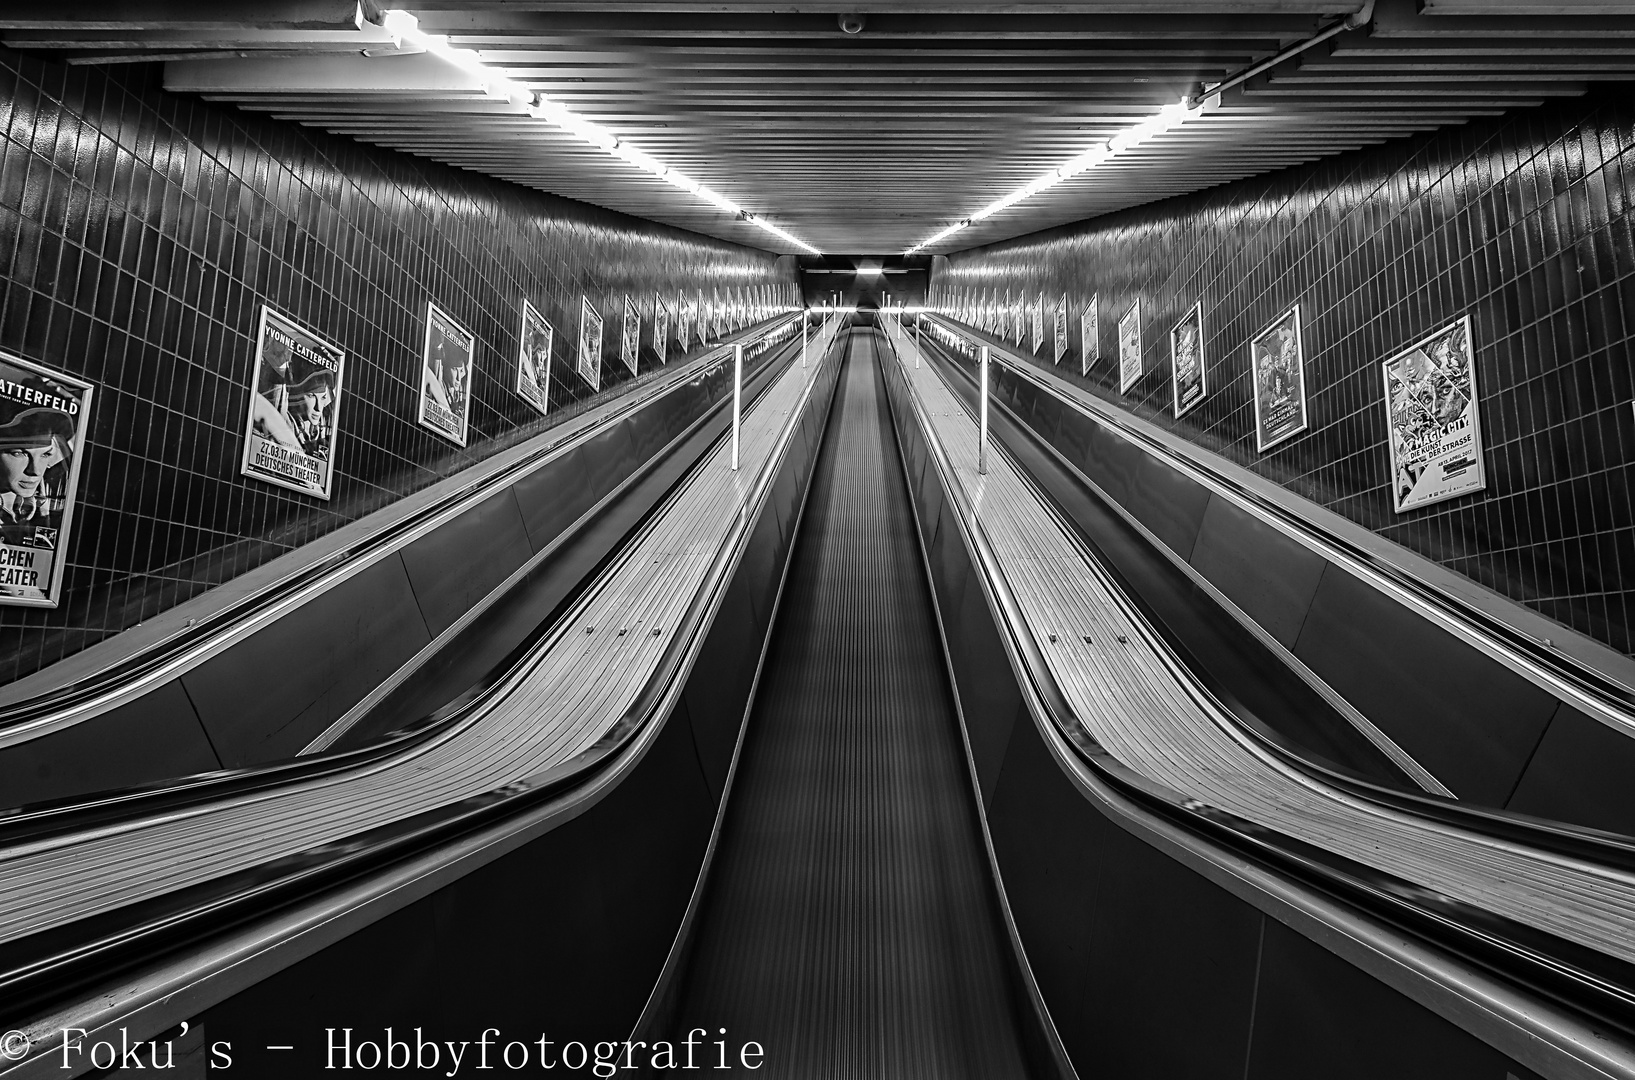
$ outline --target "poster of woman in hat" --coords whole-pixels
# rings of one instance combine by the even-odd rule
[[[241,466],[241,474],[324,499],[330,499],[344,357],[342,350],[264,304],[259,318],[252,385]]]
[[[462,447],[466,445],[475,336],[432,303],[428,303],[418,422]]]
[[[1395,512],[1400,512],[1481,489],[1486,487],[1469,316],[1464,317],[1383,363]]]
[[[522,302],[522,311],[517,378],[517,392],[542,414],[548,411],[549,368],[554,329],[525,297]]]
[[[93,389],[91,384],[0,352],[0,604],[55,607],[60,593]]]

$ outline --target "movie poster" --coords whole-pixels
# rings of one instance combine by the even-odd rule
[[[251,392],[241,464],[241,474],[326,500],[331,497],[340,394],[345,359],[342,350],[264,304],[258,322]]]
[[[1055,313],[1053,324],[1053,363],[1058,365],[1068,349],[1067,295],[1063,293]]]
[[[1193,408],[1207,396],[1206,362],[1202,347],[1203,337],[1201,300],[1171,329],[1173,415],[1178,418]]]
[[[424,343],[418,423],[462,447],[467,444],[467,430],[476,337],[432,303],[428,303],[426,335]]]
[[[661,366],[667,362],[667,354],[670,314],[661,296],[655,295],[654,300],[654,323],[653,340],[657,361]]]
[[[1257,451],[1263,452],[1305,430],[1308,422],[1299,308],[1297,304],[1250,341],[1250,362],[1256,421]]]
[[[601,366],[601,349],[603,330],[603,320],[586,297],[582,295],[581,321],[577,349],[577,372],[590,386],[593,391],[599,390]]]
[[[1087,375],[1089,369],[1100,357],[1098,300],[1099,294],[1092,296],[1081,314],[1081,375]]]
[[[674,323],[675,339],[678,352],[683,354],[688,351],[692,332],[689,326],[689,310],[685,294],[678,291],[674,310],[675,316]]]
[[[1470,320],[1467,315],[1382,364],[1388,417],[1394,508],[1399,513],[1486,487]]]
[[[548,411],[549,368],[554,334],[554,329],[525,297],[523,301],[517,376],[517,393],[542,414]]]
[[[1013,339],[1012,344],[1019,347],[1024,340],[1026,332],[1026,307],[1025,296],[1019,292],[1010,314],[1012,325]]]
[[[624,297],[620,355],[623,362],[633,375],[637,372],[639,357],[639,346],[641,322],[639,308],[628,294]]]
[[[0,604],[56,607],[61,590],[82,461],[84,457],[93,385],[5,353],[0,353]]]
[[[706,311],[703,293],[701,287],[697,292],[697,302],[694,308],[694,318],[693,323],[696,336],[696,343],[700,348],[706,344],[707,332]]]
[[[1044,337],[1044,295],[1040,292],[1032,314],[1032,354],[1037,355],[1043,343]]]
[[[1130,310],[1119,322],[1118,331],[1120,375],[1120,394],[1126,393],[1143,376],[1139,297]]]

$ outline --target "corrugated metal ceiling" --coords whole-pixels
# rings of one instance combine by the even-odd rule
[[[858,34],[841,32],[842,4],[551,2],[540,0],[403,0],[425,28],[481,53],[483,59],[826,251],[900,252],[1166,104],[1273,56],[1357,10],[1357,2],[1278,0],[1230,4],[1161,0],[1067,3],[873,3]],[[1635,77],[1635,18],[1628,3],[1379,0],[1368,26],[1346,31],[1224,94],[1219,108],[1171,133],[959,233],[934,251],[985,243],[1405,135]],[[474,78],[432,56],[401,51],[351,0],[272,0],[254,7],[201,0],[100,0],[56,5],[47,17],[0,14],[6,43],[87,63],[165,60],[166,85],[701,232],[765,247],[773,238],[484,93]]]

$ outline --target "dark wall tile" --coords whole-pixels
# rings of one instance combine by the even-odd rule
[[[657,356],[644,348],[634,377],[619,361],[619,314],[626,294],[641,298],[650,333],[652,295],[707,295],[716,284],[796,283],[794,261],[160,89],[157,65],[73,69],[0,48],[0,184],[0,348],[87,378],[98,385],[62,604],[57,610],[0,608],[0,681],[38,669],[550,427],[654,374]],[[333,499],[326,503],[238,476],[256,320],[265,302],[339,344],[348,353]],[[427,301],[462,321],[478,338],[467,448],[457,448],[414,422]],[[554,325],[549,413],[543,417],[515,393],[515,351],[524,296]],[[603,387],[596,393],[573,370],[582,294],[604,315]]]
[[[1068,297],[1071,351],[1057,372],[1107,400],[1213,450],[1386,537],[1626,653],[1635,653],[1630,624],[1635,576],[1620,555],[1635,550],[1629,515],[1635,448],[1628,352],[1635,325],[1624,313],[1635,298],[1629,159],[1622,147],[1635,110],[1623,95],[1607,95],[1530,110],[1380,146],[935,260],[932,302],[973,291]],[[1472,317],[1489,481],[1486,490],[1398,515],[1392,509],[1380,363],[1466,313]],[[1295,302],[1300,304],[1311,424],[1307,431],[1263,454],[1257,452],[1248,363],[1249,340]],[[1172,416],[1168,329],[1199,298],[1204,303],[1209,396],[1179,421]],[[1127,397],[1117,393],[1116,324],[1139,297],[1146,374]],[[1078,311],[1099,294],[1101,359],[1081,378]],[[1109,461],[1115,498],[1139,491],[1144,479]],[[1600,147],[1568,170],[1565,145]]]

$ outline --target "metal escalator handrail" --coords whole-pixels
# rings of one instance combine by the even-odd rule
[[[221,770],[121,790],[0,811],[0,847],[13,847],[65,834],[83,834],[98,827],[161,814],[183,814],[195,807],[334,775],[355,774],[361,769],[416,751],[448,734],[464,712],[445,706],[370,746],[233,770]],[[496,681],[494,677],[517,662],[520,645],[472,688],[477,692]],[[710,407],[694,424],[700,426],[728,406],[728,397]],[[752,373],[755,379],[778,366],[776,357]],[[786,365],[795,362],[793,350],[781,358]],[[457,704],[462,707],[474,700],[469,693]],[[751,400],[750,405],[770,388],[770,382]],[[665,505],[662,499],[649,518]]]
[[[1244,722],[1232,710],[1222,707],[1219,712],[1233,721],[1238,731],[1285,765],[1357,797],[1485,836],[1635,873],[1635,838],[1589,827],[1392,788],[1335,769],[1305,756],[1253,725]],[[1089,562],[1099,565],[1101,561],[1084,547],[1077,527],[1027,472],[1018,468],[1017,475],[1060,528],[1078,544]]]
[[[25,741],[98,715],[191,668],[331,586],[337,580],[402,547],[430,527],[482,500],[497,488],[516,481],[553,458],[692,381],[707,377],[731,359],[732,350],[724,343],[693,361],[676,377],[619,401],[618,407],[582,427],[544,442],[498,471],[452,490],[424,507],[207,615],[135,654],[40,696],[0,707],[0,747]],[[803,315],[794,312],[742,337],[750,347],[772,338]]]
[[[1084,727],[1047,665],[980,522],[938,440],[927,436],[923,439],[961,524],[961,531],[978,576],[998,615],[995,622],[1030,707],[1109,791],[1190,835],[1296,882],[1432,947],[1486,970],[1593,1021],[1617,1029],[1624,1038],[1635,1038],[1635,984],[1628,978],[1629,965],[1334,854],[1184,796],[1137,773],[1108,752]],[[924,408],[905,378],[901,383],[924,432],[932,429]],[[1509,1016],[1518,1027],[1537,1028],[1536,1016]],[[1635,1076],[1635,1069],[1617,1068],[1611,1074]],[[1449,986],[1459,991],[1459,979],[1450,976]],[[1579,1049],[1563,1051],[1582,1058]]]
[[[1635,689],[1566,653],[1554,649],[1458,595],[1419,578],[1349,540],[1200,461],[1180,453],[1115,415],[1106,415],[1057,392],[1008,349],[995,346],[990,355],[1029,382],[1175,468],[1223,491],[1330,559],[1367,578],[1373,579],[1440,625],[1553,694],[1576,703],[1597,718],[1635,737]],[[961,338],[971,340],[971,331],[942,316],[928,313],[926,317]]]
[[[573,757],[511,784],[405,819],[173,893],[0,946],[0,1010],[11,1016],[66,997],[195,943],[212,941],[263,918],[287,916],[293,908],[379,874],[416,856],[450,847],[463,838],[535,811],[614,772],[673,705],[729,584],[744,544],[769,493],[823,367],[813,373],[711,559],[705,578],[634,700],[596,742]],[[471,719],[500,687],[492,685],[447,719],[450,726]],[[36,1040],[32,1061],[51,1044]],[[93,1008],[117,1008],[122,1003],[109,1000]],[[637,531],[652,529],[657,514]],[[56,1029],[44,1026],[41,1035],[56,1035]]]

